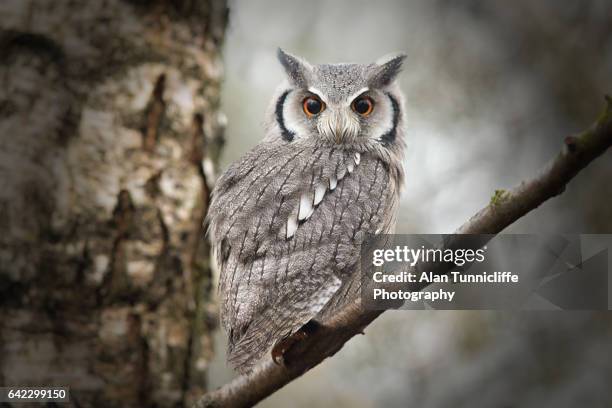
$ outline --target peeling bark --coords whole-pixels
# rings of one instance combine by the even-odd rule
[[[221,71],[220,49],[228,16],[225,1],[158,1],[52,2],[12,0],[0,3],[0,222],[0,385],[67,385],[77,406],[188,406],[205,389],[207,364],[212,354],[211,332],[216,320],[208,245],[203,239],[202,220],[207,208],[211,167],[203,163],[216,163],[222,142],[224,120],[219,111]]]

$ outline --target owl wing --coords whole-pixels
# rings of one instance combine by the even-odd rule
[[[340,306],[359,284],[358,271],[360,243],[364,233],[386,232],[392,227],[399,187],[392,180],[387,166],[372,153],[351,151],[343,147],[315,146],[279,143],[260,145],[232,166],[219,180],[214,191],[210,211],[210,230],[220,270],[220,289],[222,321],[229,335],[229,362],[241,371],[248,370],[277,341],[294,332],[330,305]]]

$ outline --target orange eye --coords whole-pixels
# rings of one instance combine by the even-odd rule
[[[352,107],[353,111],[363,116],[368,116],[372,111],[374,107],[374,102],[370,97],[366,96],[362,96],[355,99],[352,103]]]
[[[303,104],[303,110],[309,118],[320,113],[325,109],[325,104],[318,98],[314,96],[309,96],[304,99]]]

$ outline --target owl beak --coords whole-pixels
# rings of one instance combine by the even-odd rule
[[[318,124],[319,133],[336,144],[342,144],[356,137],[359,133],[359,121],[342,111],[336,111],[331,113],[331,115],[324,117]]]
[[[334,140],[336,144],[341,144],[343,139],[343,130],[341,126],[337,123],[334,132]]]
[[[350,140],[357,136],[359,132],[359,122],[354,119],[351,115],[343,111],[337,111],[335,117],[334,136],[334,140],[336,144],[340,144],[345,143]]]

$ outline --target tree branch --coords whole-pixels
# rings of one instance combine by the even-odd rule
[[[612,98],[606,96],[606,107],[594,125],[577,136],[565,137],[561,152],[543,168],[538,175],[522,182],[511,190],[497,190],[488,205],[479,211],[458,229],[454,234],[496,234],[547,200],[562,193],[566,185],[581,170],[596,158],[604,153],[612,144]],[[360,304],[360,299],[356,299],[337,314],[321,324],[314,333],[298,343],[287,352],[285,365],[276,365],[269,357],[250,373],[239,377],[222,387],[205,395],[194,405],[198,408],[209,407],[235,407],[252,406],[334,354],[352,337],[363,332],[366,326],[384,311],[364,310]],[[412,289],[423,289],[416,284]],[[448,270],[439,270],[440,274]],[[461,236],[457,235],[459,241]]]

